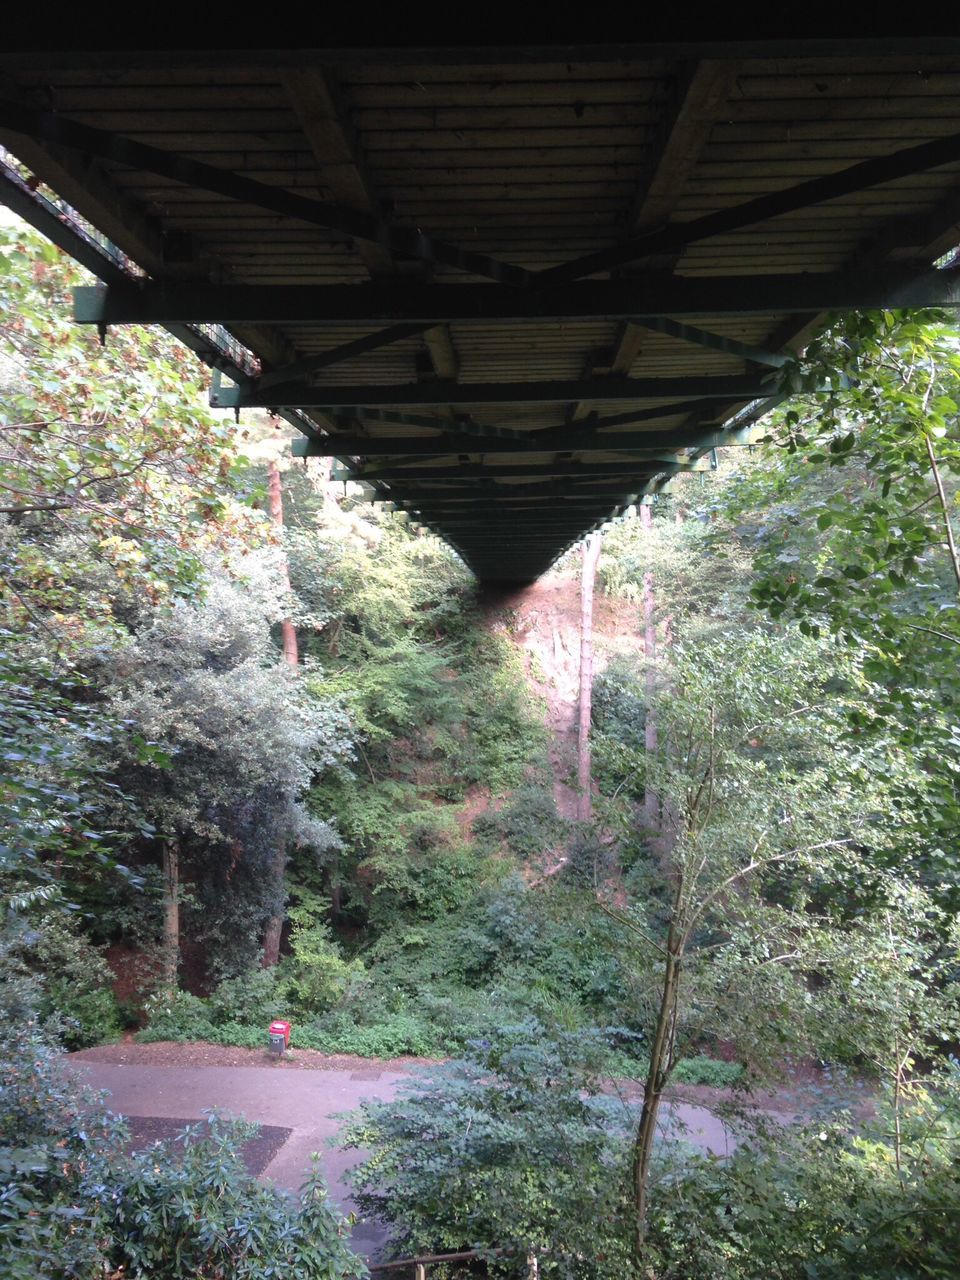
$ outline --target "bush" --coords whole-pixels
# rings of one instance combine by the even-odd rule
[[[361,962],[344,960],[323,917],[325,906],[313,894],[302,891],[300,904],[288,912],[294,926],[290,938],[291,955],[281,963],[281,977],[287,998],[294,1007],[304,1014],[321,1013],[337,1004],[362,982],[365,971]]]
[[[690,1058],[680,1059],[672,1075],[672,1082],[721,1088],[731,1087],[741,1079],[743,1072],[742,1064],[714,1059],[701,1055]]]
[[[21,933],[21,946],[27,965],[36,973],[40,986],[38,1011],[42,1019],[54,1025],[64,1046],[73,1051],[119,1036],[121,1029],[120,1011],[111,986],[113,975],[100,949],[94,946],[83,936],[74,918],[64,912],[47,915]]]
[[[184,991],[169,992],[160,991],[147,1002],[148,1026],[138,1034],[137,1039],[143,1042],[171,1040],[180,1041],[209,1040],[216,1034],[210,1008],[206,1000]]]
[[[900,1115],[902,1138],[899,1166],[894,1149],[892,1117],[883,1114],[865,1128],[846,1117],[823,1125],[784,1128],[754,1135],[726,1162],[707,1156],[691,1156],[655,1185],[650,1216],[647,1265],[658,1280],[749,1280],[772,1275],[781,1280],[900,1280],[922,1276],[934,1280],[955,1280],[960,1232],[960,1168],[955,1159],[960,1132],[957,1111],[921,1092],[908,1102]]]
[[[618,1101],[597,1095],[594,1073],[603,1045],[591,1035],[565,1036],[550,1042],[539,1024],[532,1022],[503,1030],[489,1041],[472,1042],[464,1056],[403,1083],[392,1102],[365,1102],[347,1121],[342,1136],[345,1145],[371,1151],[370,1158],[350,1174],[360,1209],[390,1223],[395,1233],[393,1245],[398,1254],[455,1250],[472,1247],[513,1249],[523,1257],[529,1249],[549,1249],[540,1262],[543,1276],[622,1279],[629,1273],[624,1125],[629,1117]],[[493,1263],[496,1274],[511,1270],[516,1263]]]
[[[496,843],[503,841],[517,857],[526,860],[542,855],[560,844],[567,834],[567,824],[559,815],[553,795],[547,787],[529,783],[516,790],[499,811],[490,809],[478,815],[473,822],[474,835],[482,841]]]
[[[239,1280],[259,1280],[282,1274],[326,1280],[366,1276],[366,1269],[344,1243],[345,1226],[328,1203],[325,1185],[316,1166],[304,1187],[299,1208],[273,1188],[259,1183],[247,1173],[240,1153],[243,1142],[256,1133],[256,1126],[211,1116],[204,1122],[186,1128],[174,1144],[158,1144],[131,1157],[128,1173],[114,1193],[108,1222],[114,1241],[111,1259],[115,1265],[155,1280],[178,1280],[182,1277]]]
[[[306,1280],[359,1280],[368,1273],[344,1242],[346,1226],[327,1202],[325,1189],[316,1168],[307,1182],[299,1203],[248,1175],[239,1151],[256,1127],[213,1117],[189,1129],[174,1143],[159,1143],[130,1157],[124,1154],[125,1133],[119,1122],[71,1079],[63,1077],[52,1052],[34,1036],[27,1035],[0,1050],[0,1246],[4,1280],[82,1280],[96,1276],[148,1276],[153,1280],[265,1280],[285,1273]]]
[[[369,1026],[360,1026],[345,1017],[330,1025],[321,1020],[300,1032],[297,1037],[297,1045],[329,1053],[348,1053],[363,1057],[429,1056],[444,1051],[433,1027],[415,1014],[407,1013],[385,1014]]]
[[[258,967],[232,978],[224,979],[215,988],[206,1004],[210,1019],[217,1025],[226,1022],[251,1024],[266,1026],[275,1019],[285,1016],[287,1009],[284,991],[276,968],[266,969]]]
[[[92,1096],[57,1070],[54,1052],[39,1038],[34,1024],[0,1048],[0,1255],[4,1260],[4,1280],[30,1280],[93,1276],[104,1271],[104,1197],[97,1185],[112,1163],[122,1158],[122,1131],[115,1118],[100,1109],[91,1111]]]

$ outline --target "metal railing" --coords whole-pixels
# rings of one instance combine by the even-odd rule
[[[371,1275],[383,1274],[397,1270],[413,1268],[413,1280],[428,1280],[430,1268],[435,1265],[460,1261],[484,1260],[496,1257],[516,1256],[517,1251],[513,1249],[496,1249],[492,1250],[470,1250],[452,1253],[417,1256],[384,1263],[369,1265]],[[526,1254],[526,1280],[540,1280],[539,1257],[537,1252],[532,1251]]]

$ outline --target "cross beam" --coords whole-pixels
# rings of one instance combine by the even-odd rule
[[[668,468],[681,469],[681,464],[675,458],[664,464],[655,459],[638,461],[620,461],[590,464],[565,461],[534,465],[508,464],[485,466],[466,464],[455,466],[426,467],[420,466],[404,467],[390,464],[370,465],[355,470],[357,480],[372,479],[401,483],[405,480],[448,480],[452,478],[471,479],[517,477],[524,478],[547,477],[585,477],[647,476]]]
[[[548,404],[572,400],[615,401],[676,398],[748,400],[768,394],[773,388],[756,377],[684,377],[668,378],[632,378],[616,377],[500,383],[459,383],[440,380],[433,382],[351,386],[334,384],[313,387],[302,384],[273,388],[261,393],[245,388],[224,387],[210,399],[214,407],[245,408],[306,408],[329,407],[335,411],[348,406],[422,406],[456,404]]]
[[[471,252],[415,228],[396,228],[372,214],[338,205],[321,202],[275,186],[116,134],[73,121],[57,113],[45,111],[4,98],[0,102],[0,128],[11,130],[46,144],[67,147],[101,159],[165,177],[171,180],[339,233],[348,237],[375,242],[397,255],[434,262],[516,286],[525,284],[529,278],[526,270],[498,261],[487,255]]]
[[[935,271],[925,263],[911,262],[877,270],[695,277],[651,273],[617,280],[575,282],[533,292],[480,284],[417,284],[389,281],[360,285],[239,285],[148,283],[140,287],[82,287],[74,290],[74,317],[79,322],[99,325],[169,323],[362,323],[375,325],[564,320],[641,320],[663,316],[752,315],[960,305],[957,271]]]
[[[800,183],[781,191],[759,197],[736,206],[631,238],[615,246],[539,272],[532,283],[538,288],[549,282],[570,281],[617,268],[652,254],[681,249],[704,239],[738,230],[784,215],[960,160],[960,133],[856,164],[833,174]]]
[[[708,432],[689,428],[679,431],[657,431],[598,434],[587,430],[567,432],[561,435],[550,432],[532,432],[520,439],[480,440],[466,436],[404,437],[325,436],[292,441],[292,453],[296,457],[365,456],[418,456],[436,454],[491,454],[557,452],[659,451],[686,448],[708,449],[722,446],[751,444],[759,437],[757,432],[724,431]]]

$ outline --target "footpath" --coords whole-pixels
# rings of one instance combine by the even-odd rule
[[[318,1152],[332,1198],[343,1213],[357,1212],[345,1180],[346,1171],[363,1159],[363,1153],[343,1151],[328,1144],[340,1127],[336,1115],[354,1109],[363,1098],[390,1099],[408,1072],[403,1066],[373,1062],[307,1070],[285,1069],[287,1064],[255,1066],[183,1066],[125,1063],[97,1060],[98,1049],[67,1057],[68,1067],[91,1088],[108,1092],[107,1105],[112,1111],[131,1118],[197,1120],[210,1108],[288,1132],[260,1175],[288,1192],[297,1193],[309,1170],[312,1153]],[[720,1120],[703,1107],[673,1101],[665,1109],[665,1130],[701,1148],[725,1154],[734,1144]],[[369,1259],[378,1253],[389,1233],[381,1224],[358,1218],[351,1241],[356,1251]]]

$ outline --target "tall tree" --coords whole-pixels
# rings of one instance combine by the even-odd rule
[[[593,679],[593,608],[596,571],[602,546],[602,536],[597,532],[584,539],[582,553],[581,585],[580,648],[578,746],[578,818],[582,821],[589,821],[592,815],[592,779],[590,737]]]
[[[278,964],[284,915],[281,908],[270,915],[265,926],[262,963],[266,969]],[[271,459],[269,466],[269,502],[270,516],[278,536],[282,539],[283,529],[283,506],[282,483],[279,465],[276,459]],[[287,664],[295,668],[298,663],[298,647],[296,629],[291,617],[285,613],[280,622],[284,657]],[[286,833],[281,833],[273,859],[272,870],[278,891],[282,892],[287,862],[287,846]],[[289,597],[291,586],[286,552],[281,547],[279,572],[284,594]]]

